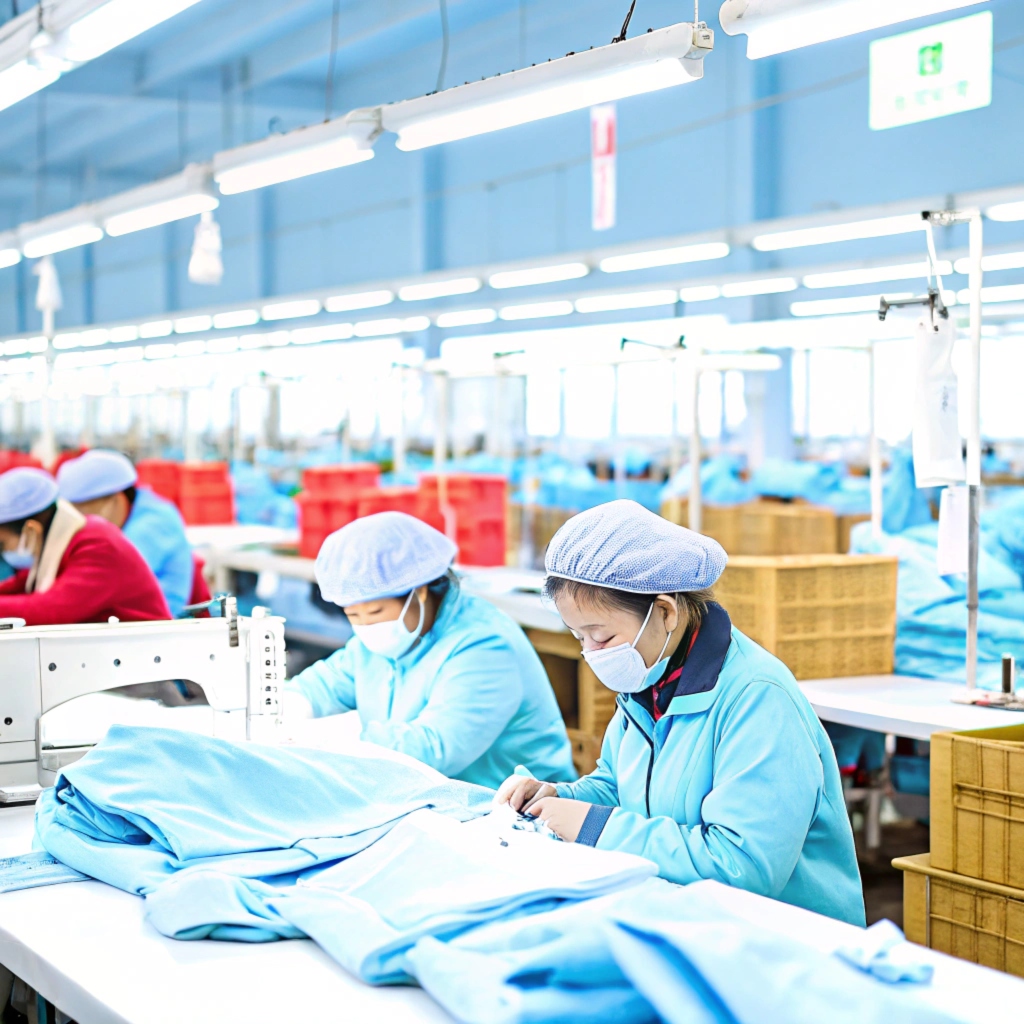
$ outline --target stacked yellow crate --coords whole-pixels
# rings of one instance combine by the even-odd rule
[[[931,742],[931,853],[893,860],[894,866],[904,871],[904,928],[909,939],[937,950],[1024,978],[1024,725],[1005,728],[933,734]]]

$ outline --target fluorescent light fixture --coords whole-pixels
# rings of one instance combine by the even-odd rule
[[[920,18],[978,4],[981,0],[835,0],[726,0],[718,13],[723,30],[730,35],[748,34],[747,58],[755,59],[889,26],[907,20]]]
[[[744,297],[780,293],[795,290],[798,286],[797,279],[790,277],[766,278],[765,279],[731,282],[722,285],[721,290],[722,296],[727,298]]]
[[[219,206],[219,199],[209,190],[207,170],[199,165],[191,165],[178,175],[120,194],[98,204],[106,233],[115,237],[161,225],[214,210]]]
[[[398,292],[399,298],[403,301],[413,301],[433,299],[443,297],[468,294],[478,291],[482,286],[481,279],[474,277],[465,277],[445,281],[429,282],[401,287]]]
[[[536,267],[519,270],[498,272],[490,276],[488,282],[491,288],[503,289],[551,283],[582,278],[589,274],[590,269],[585,263],[573,262],[564,264]]]
[[[760,251],[770,251],[853,240],[882,237],[924,230],[925,223],[919,214],[901,215],[769,233],[755,236],[751,243],[753,248]]]
[[[160,320],[141,324],[139,328],[139,337],[143,339],[148,339],[165,337],[171,334],[173,330],[173,322],[170,320]]]
[[[612,273],[710,260],[722,258],[730,254],[729,244],[722,242],[708,242],[608,257],[599,262],[600,271]]]
[[[588,296],[578,299],[575,303],[576,312],[583,313],[604,312],[675,304],[678,300],[678,295],[675,289],[666,289],[641,292]]]
[[[260,313],[254,309],[243,309],[214,314],[212,320],[212,324],[215,329],[227,329],[254,325],[260,321]]]
[[[430,325],[430,318],[426,316],[417,316],[406,318],[389,318],[355,323],[353,329],[354,335],[361,338],[414,333],[427,329]]]
[[[729,353],[702,355],[700,362],[701,371],[714,371],[725,372],[731,370],[737,370],[751,372],[771,372],[782,368],[782,361],[780,356],[768,353]]]
[[[704,27],[680,23],[613,44],[575,53],[527,68],[382,107],[379,112],[383,129],[398,133],[398,149],[413,150],[479,135],[629,97],[696,81],[703,77],[703,57],[713,48],[713,33]]]
[[[239,339],[233,335],[229,337],[220,337],[211,339],[206,342],[206,351],[210,354],[226,354],[238,351],[239,345]]]
[[[687,303],[706,301],[713,300],[720,298],[722,293],[720,287],[716,285],[698,285],[694,286],[686,287],[680,289],[679,294],[680,301]]]
[[[190,341],[177,343],[175,347],[175,355],[178,357],[196,356],[205,354],[207,349],[205,340],[194,340]]]
[[[296,329],[291,331],[290,336],[291,343],[299,345],[350,339],[354,334],[353,324],[347,323]]]
[[[448,328],[486,324],[493,322],[497,319],[497,313],[494,309],[486,308],[455,311],[439,314],[436,318],[435,323],[440,328]]]
[[[47,338],[43,337],[33,337],[35,338],[12,339],[0,346],[6,356],[18,356],[45,352],[48,346]]]
[[[806,317],[873,312],[878,312],[882,295],[871,295],[832,299],[797,301],[790,304],[790,314],[795,317]],[[884,296],[890,300],[908,298],[912,297],[911,293],[891,293]]]
[[[164,343],[145,346],[144,353],[144,357],[149,360],[155,360],[171,358],[176,354],[176,344]]]
[[[982,257],[982,268],[984,272],[1017,269],[1024,268],[1024,252],[1013,252],[1001,254],[993,254]],[[954,268],[958,274],[969,274],[970,262],[968,258],[964,257],[956,261]]]
[[[310,316],[318,314],[322,308],[320,301],[316,299],[300,299],[268,304],[263,306],[261,312],[262,319],[266,321],[272,321]]]
[[[324,304],[325,311],[332,313],[352,311],[383,306],[391,303],[395,297],[393,292],[385,289],[366,292],[332,296],[327,298]]]
[[[238,340],[238,349],[244,351],[249,351],[268,347],[267,335],[259,333],[241,336]]]
[[[52,84],[60,77],[60,71],[55,69],[41,69],[29,63],[28,59],[22,59],[0,72],[0,110],[8,108]]]
[[[141,3],[137,0],[107,0],[102,6],[76,21],[65,32],[66,39],[64,53],[69,60],[80,63],[92,60],[194,5],[199,0],[147,0]]]
[[[378,108],[353,111],[344,117],[278,135],[272,135],[260,141],[215,154],[213,160],[213,176],[222,194],[235,194],[370,160],[373,156],[373,143],[380,132]]]
[[[109,340],[109,331],[104,328],[97,328],[81,332],[79,336],[79,344],[84,347],[94,347],[106,344]]]
[[[993,205],[985,210],[985,214],[990,220],[1002,222],[1010,222],[1024,220],[1024,201],[1018,201]]]
[[[500,319],[508,321],[551,317],[571,314],[574,310],[573,302],[565,300],[516,305],[502,308],[499,313]]]
[[[80,341],[80,334],[77,332],[62,332],[55,334],[53,341],[53,347],[57,350],[64,350],[79,347]]]
[[[22,255],[19,246],[16,232],[13,231],[0,234],[0,269],[13,266],[20,262]]]
[[[805,275],[802,282],[805,287],[813,289],[835,288],[927,277],[929,268],[926,260],[916,263],[816,273]],[[953,272],[953,265],[948,261],[939,261],[937,269],[941,277]]]
[[[179,334],[192,333],[210,330],[213,325],[213,318],[209,315],[196,315],[177,319],[174,324],[174,332]]]
[[[982,287],[981,298],[983,303],[997,303],[1024,300],[1024,285],[1008,285],[1000,286]],[[957,293],[957,302],[966,306],[970,301],[970,289],[963,289]]]
[[[18,230],[22,251],[25,257],[34,259],[95,242],[103,237],[104,231],[95,221],[93,207],[85,206],[59,213],[35,222],[21,225]]]
[[[133,324],[115,327],[110,329],[109,335],[111,343],[130,342],[138,340],[139,336],[139,327]]]

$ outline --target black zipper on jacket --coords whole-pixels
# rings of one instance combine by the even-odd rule
[[[627,709],[625,699],[619,705],[627,719],[632,723],[648,743],[650,750],[649,762],[647,772],[645,790],[645,802],[647,818],[651,818],[650,801],[650,791],[653,768],[654,756],[655,751],[653,738],[649,736],[639,725]]]

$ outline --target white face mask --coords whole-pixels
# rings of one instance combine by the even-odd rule
[[[409,631],[405,625],[404,620],[407,611],[416,592],[411,591],[397,619],[365,625],[352,625],[354,633],[367,649],[381,656],[394,660],[399,658],[409,650],[422,631],[425,615],[425,604],[418,598],[420,606],[419,623],[414,631]]]
[[[651,617],[655,602],[652,602],[642,626],[631,644],[625,644],[583,652],[583,657],[602,683],[610,689],[622,693],[638,693],[657,682],[664,670],[667,659],[662,658],[671,638],[670,632],[654,665],[648,669],[642,656],[636,649],[636,645],[643,633]]]
[[[10,567],[16,571],[24,569],[31,569],[35,561],[34,553],[26,541],[26,536],[23,531],[20,536],[18,546],[14,551],[4,552],[3,557]]]

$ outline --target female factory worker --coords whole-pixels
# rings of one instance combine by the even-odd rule
[[[171,618],[156,578],[132,544],[112,525],[102,518],[84,516],[70,504],[58,498],[58,483],[41,469],[17,468],[0,475],[0,552],[16,573],[0,584],[0,618],[23,618],[29,626],[107,621],[112,616],[125,621]]]
[[[863,926],[864,906],[852,835],[833,749],[815,714],[786,666],[737,630],[708,590],[724,570],[727,555],[715,541],[672,524],[632,501],[615,501],[576,515],[557,532],[546,553],[546,588],[566,625],[582,643],[583,656],[602,682],[619,694],[596,770],[577,782],[553,784],[513,775],[495,798],[542,819],[565,840],[638,854],[656,862],[664,879],[683,884],[706,878],[739,887]]]
[[[543,666],[519,626],[488,602],[463,593],[450,569],[457,549],[449,539],[423,522],[402,513],[386,512],[358,519],[326,538],[314,568],[323,598],[342,606],[356,634],[343,649],[299,674],[286,685],[285,716],[327,716],[355,709],[362,722],[361,738],[410,755],[451,777],[495,788],[519,763],[544,776],[575,777],[567,734]]]
[[[193,585],[194,563],[183,520],[175,505],[145,488],[137,488],[138,474],[128,457],[116,451],[95,449],[65,463],[58,470],[57,479],[61,497],[75,505],[82,514],[100,516],[120,529],[139,551],[157,578],[172,614],[176,616],[189,601]]]

